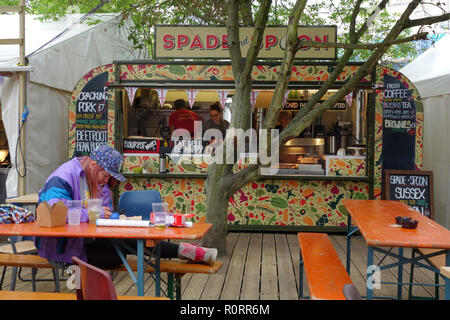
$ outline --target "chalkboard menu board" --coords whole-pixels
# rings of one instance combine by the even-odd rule
[[[283,108],[285,110],[299,110],[305,106],[308,101],[309,100],[287,100],[284,105]],[[325,111],[346,111],[347,109],[347,102],[345,101],[339,101],[328,109]],[[315,107],[319,106],[322,102],[325,102],[322,100],[317,103],[316,103]]]
[[[410,91],[400,80],[388,75],[384,75],[383,117],[382,152],[383,169],[415,170],[415,149],[416,121],[416,107]]]
[[[433,205],[434,201],[433,192],[433,179],[431,171],[392,170],[385,170],[384,181],[384,198],[388,200],[400,200],[422,214],[434,220],[434,210]]]
[[[108,139],[108,109],[107,111],[108,94],[105,86],[108,78],[108,72],[105,72],[89,80],[80,93],[76,105],[76,130],[74,156],[80,156],[89,155],[97,147],[101,145],[107,145]]]

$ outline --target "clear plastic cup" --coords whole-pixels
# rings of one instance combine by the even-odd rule
[[[87,202],[87,207],[89,218],[89,223],[96,223],[96,220],[100,218],[103,209],[102,206],[102,199],[88,199]]]
[[[79,225],[80,223],[81,215],[82,201],[80,200],[68,200],[66,204],[68,208],[68,217],[69,225]]]
[[[153,203],[152,206],[153,216],[154,222],[153,220],[154,225],[158,228],[165,228],[166,224],[166,221],[169,210],[168,209],[168,204],[164,202],[160,202],[158,203]]]

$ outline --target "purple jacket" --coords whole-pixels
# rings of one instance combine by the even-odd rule
[[[44,186],[39,192],[39,203],[46,201],[51,205],[59,201],[66,203],[67,200],[81,200],[80,178],[84,178],[85,173],[77,157],[63,164],[49,176]],[[84,238],[78,238],[42,237],[37,237],[35,241],[38,250],[39,256],[55,261],[72,263],[72,256],[76,256],[87,262],[87,257],[84,245]],[[103,199],[103,206],[112,208],[111,192],[107,184],[102,188],[100,197]],[[88,222],[89,220],[87,209],[82,208],[81,217],[81,222]]]

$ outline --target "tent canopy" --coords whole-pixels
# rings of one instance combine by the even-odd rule
[[[36,16],[27,15],[25,25],[25,49],[31,71],[27,73],[26,94],[26,102],[29,112],[26,122],[26,146],[22,146],[26,151],[26,193],[36,193],[43,185],[50,173],[67,160],[68,152],[68,106],[71,92],[82,77],[90,71],[100,66],[110,64],[115,60],[147,59],[147,51],[135,50],[128,38],[131,24],[126,20],[123,27],[119,27],[119,16],[115,14],[95,15],[95,19],[103,22],[91,26],[85,22],[77,23],[83,15],[70,15],[59,21],[39,21]],[[0,73],[13,73],[10,77],[0,78],[0,99],[2,110],[2,116],[6,131],[13,168],[9,172],[6,184],[8,198],[17,195],[18,175],[14,167],[15,152],[18,139],[20,117],[18,99],[19,78],[13,72],[18,70],[19,45],[13,46],[2,46],[0,52]],[[17,38],[19,33],[19,15],[4,15],[0,20],[0,38]],[[69,27],[67,32],[60,34]]]
[[[450,62],[449,58],[450,46],[450,34],[447,34],[421,55],[409,64],[399,71],[408,77],[417,88],[422,99],[424,114],[424,122],[423,139],[424,153],[423,158],[424,170],[429,170],[433,172],[435,220],[448,228],[450,227],[450,130],[449,122],[450,118]]]
[[[418,90],[422,98],[450,94],[450,65],[449,61],[450,43],[450,34],[447,34],[430,48],[417,58],[399,71],[410,79],[414,84]]]

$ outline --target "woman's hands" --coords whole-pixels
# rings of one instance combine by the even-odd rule
[[[104,216],[105,219],[109,219],[112,213],[110,208],[105,206],[103,206]]]

